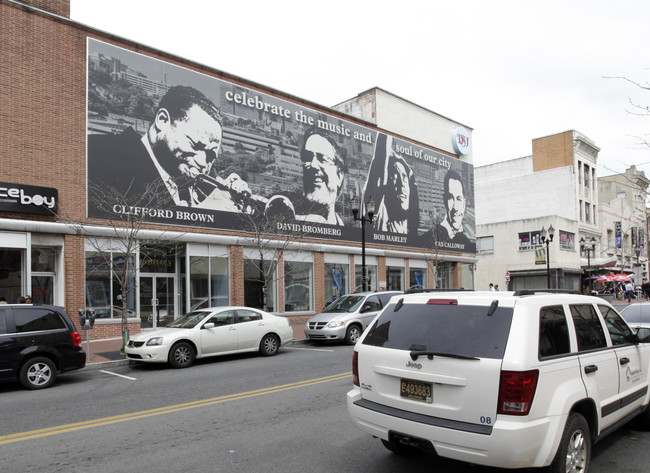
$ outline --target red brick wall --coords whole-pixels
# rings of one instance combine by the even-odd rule
[[[86,37],[92,37],[209,75],[241,84],[252,89],[279,95],[275,91],[263,90],[257,85],[135,43],[97,32],[85,26],[11,3],[6,0],[0,0],[2,60],[0,64],[0,173],[1,181],[57,188],[59,195],[59,215],[55,217],[2,213],[0,218],[103,224],[100,220],[90,221],[85,217],[86,171]],[[84,279],[83,238],[76,235],[65,236],[65,306],[73,318],[84,304],[83,295]],[[233,246],[230,251],[231,303],[244,304],[243,255],[241,246]],[[314,262],[316,307],[324,306],[323,255],[316,253]],[[69,17],[69,0],[31,0],[24,2]],[[120,323],[109,327],[100,325],[91,333],[94,339],[119,335]],[[236,232],[223,232],[191,228],[192,233],[243,235]],[[282,96],[287,100],[319,110],[318,106],[291,96]],[[385,259],[379,258],[380,280],[385,280]],[[350,267],[351,280],[354,281],[354,261],[361,261],[357,255]],[[349,242],[325,241],[331,245],[349,245]],[[148,224],[147,228],[164,228]],[[320,108],[323,112],[334,113],[328,109]],[[167,227],[177,232],[179,227]]]
[[[68,18],[70,17],[70,0],[19,0],[23,3],[40,9],[45,10],[58,15]]]

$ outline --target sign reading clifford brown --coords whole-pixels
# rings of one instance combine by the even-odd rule
[[[376,202],[376,216],[367,241],[382,244],[436,249],[475,254],[475,217],[473,186],[473,167],[457,158],[279,98],[101,42],[88,39],[87,167],[89,189],[112,189],[127,198],[122,202],[98,204],[89,191],[88,216],[113,219],[121,214],[134,214],[149,222],[230,230],[249,230],[246,223],[260,215],[275,215],[276,232],[295,232],[318,238],[357,241],[360,237],[358,223],[353,220],[350,201],[355,197]],[[137,199],[154,188],[158,199]]]

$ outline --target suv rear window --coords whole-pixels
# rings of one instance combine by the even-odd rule
[[[513,312],[513,308],[497,308],[492,315],[488,315],[489,306],[407,304],[395,312],[396,305],[392,304],[387,307],[371,327],[363,343],[368,345],[412,351],[416,345],[418,350],[432,350],[465,356],[484,358],[502,358],[506,348]]]
[[[42,308],[31,308],[29,309],[15,309],[14,311],[16,330],[19,333],[47,330],[61,329],[67,328],[57,313],[51,310]]]

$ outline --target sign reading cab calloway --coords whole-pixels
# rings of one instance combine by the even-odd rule
[[[367,242],[475,254],[475,220],[472,166],[450,156],[307,107],[88,38],[88,97],[87,110],[88,217],[115,219],[130,214],[149,222],[230,230],[252,231],[247,224],[259,215],[278,215],[275,231],[320,238],[353,241],[360,240],[359,223],[353,220],[351,199],[372,200],[376,206],[374,222],[367,230]],[[96,190],[104,188],[105,200],[116,194],[129,198],[99,203]],[[155,187],[159,199],[141,198]]]
[[[12,183],[0,182],[0,211],[4,211],[48,215],[55,215],[58,207],[58,191],[54,188],[43,187]]]

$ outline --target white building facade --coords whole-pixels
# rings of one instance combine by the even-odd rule
[[[596,166],[599,149],[593,142],[578,132],[572,130],[533,140],[533,155],[517,159],[475,168],[477,247],[476,289],[487,289],[490,282],[502,289],[553,288],[581,290],[583,267],[587,267],[587,255],[581,258],[580,239],[588,241],[595,237],[600,248],[600,233],[598,227],[598,190],[596,184]],[[548,231],[552,227],[554,232],[552,241],[542,239],[542,229]]]

